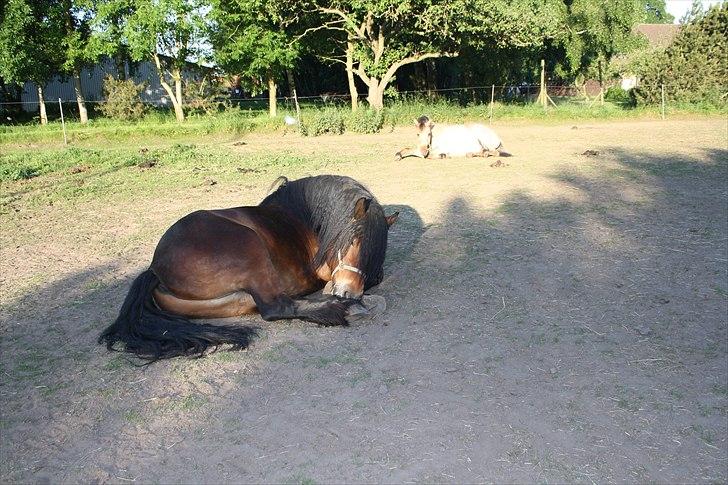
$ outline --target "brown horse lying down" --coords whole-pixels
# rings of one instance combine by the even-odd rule
[[[264,320],[301,319],[324,325],[347,325],[347,312],[362,296],[365,291],[381,282],[389,228],[398,217],[398,212],[388,217],[372,194],[361,184],[348,177],[325,175],[283,183],[257,206],[198,211],[185,216],[169,228],[158,243],[150,268],[136,278],[114,323],[102,333],[98,341],[114,351],[117,343],[124,343],[122,350],[151,361],[183,355],[200,356],[208,348],[230,343],[233,349],[244,349],[255,334],[255,328],[192,322],[188,318],[216,318],[237,316],[258,311]],[[315,299],[302,298],[321,289],[328,282],[332,294]]]

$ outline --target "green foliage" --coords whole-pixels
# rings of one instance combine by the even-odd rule
[[[613,86],[608,88],[605,94],[605,100],[627,107],[630,106],[634,106],[636,102],[633,94],[631,90],[627,91],[618,86]]]
[[[301,126],[301,133],[305,136],[317,136],[325,134],[342,134],[345,130],[345,118],[344,113],[341,109],[333,108],[327,108],[307,113],[302,121]]]
[[[199,80],[189,79],[184,82],[184,97],[189,115],[211,115],[223,110],[232,108],[229,99],[228,89],[222,83],[211,80],[208,76],[204,76]]]
[[[605,72],[609,63],[616,54],[627,52],[645,43],[632,33],[633,25],[645,18],[645,6],[634,0],[616,0],[605,2],[596,2],[592,0],[575,0],[567,3],[565,20],[569,28],[559,42],[563,50],[563,60],[557,64],[556,70],[562,77],[571,78],[580,74],[603,81]]]
[[[110,118],[123,121],[132,121],[141,119],[145,112],[145,108],[140,98],[140,94],[144,88],[144,85],[136,84],[131,80],[117,80],[107,75],[104,82],[105,103],[102,103],[99,108],[104,115]]]
[[[345,121],[346,130],[351,132],[368,134],[377,133],[382,130],[385,120],[385,114],[383,110],[362,109],[357,110],[357,111],[349,113]]]
[[[640,78],[640,85],[635,91],[637,102],[641,104],[655,104],[661,101],[661,85],[665,84],[665,94],[668,101],[690,103],[708,103],[717,107],[724,106],[727,94],[725,82],[728,77],[728,67],[725,56],[728,49],[728,41],[725,34],[728,30],[728,2],[712,7],[704,16],[683,27],[671,44],[664,51],[656,52],[650,58],[646,58],[636,71]]]
[[[643,17],[641,20],[642,23],[662,23],[669,24],[673,23],[675,19],[673,15],[669,14],[666,10],[665,0],[644,0],[644,12]]]
[[[50,0],[7,0],[0,11],[0,76],[8,83],[22,84],[29,79],[42,87],[59,68],[64,61],[62,46],[63,33],[61,16],[62,12],[56,3]]]
[[[292,69],[300,55],[300,44],[294,40],[291,29],[286,27],[296,15],[293,4],[272,0],[213,0],[210,15],[213,25],[210,31],[210,38],[214,47],[215,60],[226,72],[242,76],[241,80],[253,94],[258,94],[268,87],[260,82],[261,78],[280,76],[287,69]]]

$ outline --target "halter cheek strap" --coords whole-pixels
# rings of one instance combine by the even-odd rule
[[[341,256],[341,250],[338,250],[337,256],[338,258],[338,264],[331,274],[331,279],[339,270],[346,270],[354,272],[364,277],[365,276],[363,271],[356,267],[346,264],[343,260]]]

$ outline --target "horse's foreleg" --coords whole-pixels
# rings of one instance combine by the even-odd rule
[[[271,301],[265,301],[260,297],[255,300],[262,318],[267,321],[286,319],[299,319],[327,326],[343,326],[348,325],[346,318],[348,309],[352,302],[336,300],[332,297],[322,301],[310,301],[302,299],[292,299],[284,295],[280,295]]]
[[[412,148],[404,148],[395,154],[395,160],[401,160],[402,158],[409,157],[427,158],[429,154],[429,151],[427,147],[422,147]]]

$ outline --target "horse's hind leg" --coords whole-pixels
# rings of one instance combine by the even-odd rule
[[[179,298],[162,288],[158,287],[153,292],[154,301],[160,309],[181,315],[185,315],[192,318],[218,318],[233,317],[251,313],[255,311],[256,305],[254,300],[251,295],[243,291],[238,291],[219,298],[200,300],[192,300]]]

